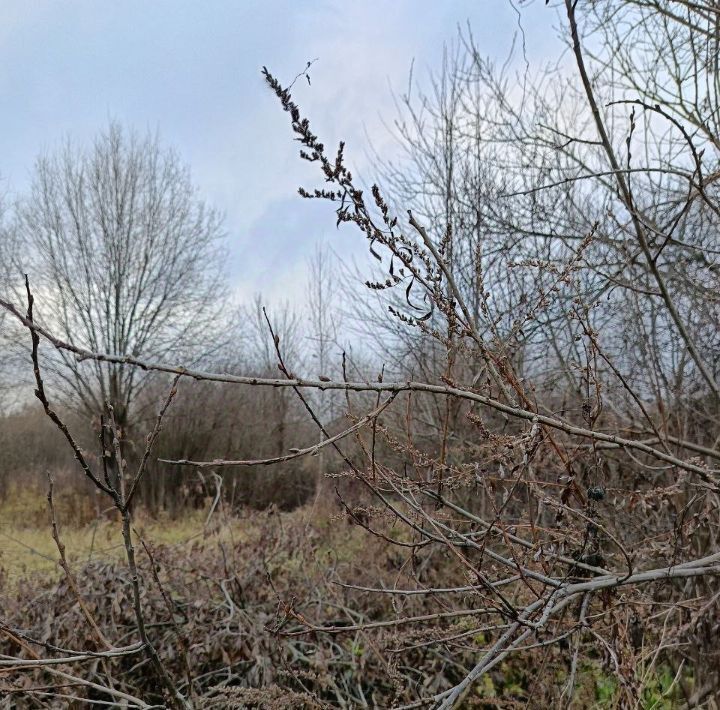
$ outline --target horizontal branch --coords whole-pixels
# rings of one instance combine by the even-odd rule
[[[306,629],[279,632],[284,636],[301,636],[310,633],[320,633],[337,634],[350,632],[365,631],[373,629],[391,627],[449,619],[483,615],[497,614],[498,610],[493,607],[481,608],[434,613],[388,620],[348,625],[319,626],[313,624],[303,615],[291,610],[287,613],[298,621],[306,625]]]
[[[9,670],[24,668],[32,668],[53,665],[61,665],[90,660],[96,660],[104,658],[113,658],[136,654],[144,649],[142,644],[136,644],[123,648],[117,648],[102,652],[90,652],[58,658],[20,659],[6,657],[0,658],[0,673],[5,673]]]
[[[679,468],[696,474],[704,481],[717,488],[718,484],[711,475],[719,472],[685,460],[656,449],[642,442],[577,426],[559,419],[524,409],[516,405],[507,404],[476,392],[455,387],[413,381],[399,382],[363,382],[327,381],[297,378],[289,379],[264,378],[208,372],[141,360],[135,357],[96,353],[60,340],[44,328],[27,319],[13,304],[0,299],[0,306],[4,308],[28,328],[43,336],[58,349],[74,353],[81,360],[92,360],[136,367],[149,371],[155,371],[192,378],[198,381],[203,381],[252,386],[282,387],[363,392],[380,392],[397,393],[405,391],[424,392],[435,395],[456,397],[477,403],[516,418],[540,424],[564,432],[569,435],[587,438],[642,452]]]

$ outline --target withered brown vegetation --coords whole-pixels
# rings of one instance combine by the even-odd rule
[[[67,560],[55,481],[48,482],[48,514],[63,578],[8,589],[0,627],[2,708],[91,703],[139,707],[718,707],[720,658],[720,450],[720,107],[718,9],[714,2],[675,0],[564,1],[558,4],[571,65],[511,76],[481,56],[469,30],[460,32],[428,94],[400,96],[397,128],[406,162],[377,161],[378,182],[367,189],[350,170],[344,142],[330,151],[315,133],[293,93],[266,68],[262,74],[288,117],[303,160],[319,170],[319,186],[299,189],[302,197],[328,203],[339,228],[361,233],[375,266],[363,275],[365,297],[353,293],[349,316],[369,353],[366,362],[339,348],[332,363],[327,284],[319,260],[313,268],[315,373],[298,353],[298,326],[290,312],[268,313],[258,303],[240,314],[255,347],[253,358],[222,359],[198,354],[194,364],[171,361],[172,352],[104,349],[43,312],[43,291],[26,278],[22,300],[0,297],[0,305],[28,349],[36,398],[71,467],[109,514],[122,535],[123,560],[76,567]],[[176,547],[155,546],[134,528],[142,506],[151,510],[201,508],[217,526],[219,509],[241,517],[243,534]],[[72,363],[71,377],[102,399],[89,428],[78,402],[60,397],[63,362]],[[119,402],[104,382],[130,382]],[[350,268],[335,279],[350,292]]]

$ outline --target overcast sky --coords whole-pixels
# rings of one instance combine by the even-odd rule
[[[27,187],[35,157],[69,135],[78,141],[89,140],[113,118],[136,129],[159,131],[163,143],[178,148],[205,200],[225,213],[229,251],[228,270],[233,288],[241,299],[261,290],[269,299],[301,296],[307,260],[317,242],[328,242],[340,255],[349,256],[364,248],[360,237],[348,231],[336,233],[330,206],[301,201],[295,190],[312,173],[299,161],[286,116],[262,81],[259,68],[265,64],[283,81],[289,81],[312,59],[319,59],[311,68],[312,86],[298,82],[297,98],[326,144],[345,137],[350,160],[363,176],[371,178],[366,135],[384,152],[394,148],[382,120],[393,121],[392,89],[404,91],[411,62],[415,60],[415,76],[422,82],[430,68],[438,65],[444,43],[453,39],[458,25],[470,21],[479,49],[487,56],[505,59],[518,29],[518,15],[508,0],[269,1],[229,0],[70,0],[63,2],[32,0],[1,0],[0,15],[0,191],[15,193]],[[556,14],[539,1],[521,10],[529,58],[541,60],[558,54],[552,28]]]

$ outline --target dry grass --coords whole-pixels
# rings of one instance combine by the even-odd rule
[[[14,487],[0,503],[0,575],[12,589],[20,579],[35,577],[39,575],[54,580],[62,575],[57,548],[51,534],[50,515],[45,493],[35,486],[22,488]],[[80,494],[71,499],[60,498],[56,505],[61,540],[65,544],[67,559],[73,569],[79,571],[86,563],[94,561],[116,561],[124,558],[120,524],[105,510],[92,511],[91,501]],[[229,518],[221,509],[215,511],[208,521],[208,510],[187,510],[177,519],[164,514],[152,518],[142,513],[137,515],[135,529],[144,540],[152,545],[182,546],[194,542],[201,545],[211,539],[214,546],[220,541],[235,542],[242,534],[242,521],[237,518]]]

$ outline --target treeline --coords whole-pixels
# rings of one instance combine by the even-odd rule
[[[210,462],[216,459],[247,461],[270,459],[287,455],[289,449],[310,447],[319,441],[317,427],[291,389],[230,387],[187,379],[178,384],[179,391],[165,419],[162,435],[142,483],[138,502],[153,512],[163,509],[177,514],[185,507],[205,507],[219,493],[233,506],[294,508],[312,498],[335,459],[331,454],[265,465],[248,464],[223,469],[220,489],[214,466],[205,468],[161,462],[156,459]],[[0,444],[4,453],[0,462],[0,488],[5,494],[15,485],[46,489],[48,475],[94,500],[96,492],[76,475],[74,458],[64,437],[45,415],[26,382],[7,389],[8,406],[0,418]],[[312,322],[306,310],[293,312],[288,305],[264,311],[259,299],[250,307],[237,310],[231,344],[220,344],[213,356],[201,359],[198,368],[259,377],[282,378],[273,359],[275,342],[267,323],[273,323],[278,341],[282,341],[297,373],[310,366],[317,370],[315,344],[310,337]],[[167,397],[170,383],[167,377],[150,373],[138,381],[126,421],[122,425],[123,457],[131,468],[139,464],[162,401]],[[101,464],[104,451],[112,466],[108,440],[101,446],[100,432],[107,428],[108,414],[106,408],[83,408],[62,389],[63,382],[52,379],[53,362],[48,360],[51,384],[47,389],[58,397],[52,402],[90,459]],[[335,433],[347,423],[337,393],[311,394],[312,401],[328,430]],[[19,368],[29,356],[20,342],[11,343]],[[79,364],[77,376],[93,379],[92,368]],[[317,255],[315,263],[329,269],[325,255]],[[328,361],[323,370],[334,375],[337,365]],[[330,360],[330,348],[338,348],[333,341],[324,357]]]

